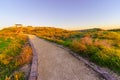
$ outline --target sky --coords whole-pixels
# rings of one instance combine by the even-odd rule
[[[69,29],[75,29],[90,28],[94,27],[111,28],[119,28],[120,26],[120,0],[0,0],[0,28],[7,27],[15,24],[19,24],[37,26],[48,26],[64,28]]]

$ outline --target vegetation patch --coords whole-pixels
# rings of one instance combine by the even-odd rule
[[[105,30],[94,28],[96,29],[92,29],[77,31],[70,31],[62,29],[57,28],[45,27],[23,27],[23,33],[28,34],[33,34],[41,38],[43,38],[50,41],[55,42],[59,44],[61,44],[70,48],[77,53],[82,56],[101,66],[106,67],[110,69],[119,74],[120,74],[120,34],[119,30]],[[10,27],[11,31],[14,31],[18,28],[11,28]],[[7,31],[10,29],[8,28],[7,28],[3,30]],[[12,42],[10,41],[12,40],[8,40],[8,43]],[[12,55],[12,53],[8,54],[11,55]],[[7,55],[2,55],[5,56]],[[7,46],[6,44],[5,46]],[[18,49],[17,51],[19,51]]]
[[[112,70],[120,74],[120,33],[118,31],[114,31],[110,30],[109,31],[95,28],[95,29],[86,30],[78,31],[70,31],[57,28],[53,28],[39,27],[26,27],[28,28],[24,28],[24,32],[27,33],[36,35],[40,37],[48,40],[51,41],[61,44],[65,46],[67,46],[80,55],[87,58],[93,62],[101,66],[107,67]]]
[[[23,80],[22,77],[23,73],[21,72],[17,72],[13,75],[14,72],[18,69],[25,64],[29,63],[31,61],[32,55],[32,50],[28,44],[28,39],[26,35],[19,34],[15,34],[15,30],[17,29],[12,30],[12,28],[8,28],[10,29],[4,29],[0,31],[0,80],[18,80]],[[14,77],[14,79],[13,78],[13,76],[11,79],[11,75],[15,76]]]

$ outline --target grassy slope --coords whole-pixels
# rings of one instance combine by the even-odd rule
[[[8,46],[11,41],[10,39],[5,40],[5,38],[4,37],[0,37],[0,51],[3,50],[4,50],[4,48]]]
[[[108,31],[103,30],[99,29],[94,29],[78,31],[69,31],[57,28],[53,28],[37,27],[26,27],[28,28],[23,28],[23,32],[29,34],[34,34],[42,38],[46,39],[50,41],[56,42],[65,46],[67,46],[77,53],[84,57],[85,57],[99,65],[110,68],[112,70],[120,74],[120,34],[118,30],[117,32],[112,30]],[[13,30],[14,31],[15,27]]]
[[[23,60],[22,58],[27,58],[27,56],[31,55],[32,52],[30,52],[30,48],[28,47],[27,46],[24,50],[23,45],[26,44],[27,40],[27,36],[23,35],[14,34],[14,33],[16,30],[17,29],[7,28],[9,29],[4,29],[0,31],[0,80],[5,80],[5,78],[7,79],[15,70],[24,64],[28,62],[26,59]],[[24,55],[23,51],[24,53],[26,50],[27,54],[25,53]],[[19,53],[23,52],[22,53],[22,54]]]
[[[54,42],[56,42],[60,44],[67,46],[77,53],[84,57],[85,57],[99,65],[110,68],[112,70],[120,74],[120,33],[119,33],[115,31],[107,31],[100,29],[93,29],[81,31],[69,31],[57,28],[43,28],[45,27],[38,28],[34,28],[30,27],[28,28],[24,28],[24,32],[27,33],[34,34],[38,36]]]

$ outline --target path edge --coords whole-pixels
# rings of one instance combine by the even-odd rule
[[[37,80],[38,72],[38,54],[35,49],[32,42],[31,42],[29,37],[28,36],[28,40],[30,44],[30,45],[32,48],[33,55],[31,67],[30,74],[28,80]]]
[[[103,77],[105,80],[118,80],[113,76],[111,74],[104,70],[101,67],[85,59],[79,55],[71,50],[71,49],[68,48],[69,48],[62,45],[61,44],[58,44],[54,42],[51,42],[53,45],[57,46],[65,50],[67,50],[72,56],[76,57],[77,59],[82,61],[91,68]],[[46,40],[46,41],[50,42],[50,41]],[[45,40],[45,39],[44,39]]]

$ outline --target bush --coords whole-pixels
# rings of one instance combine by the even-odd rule
[[[72,50],[74,50],[76,52],[83,52],[84,53],[87,49],[86,45],[82,43],[78,40],[73,40],[71,46]]]

